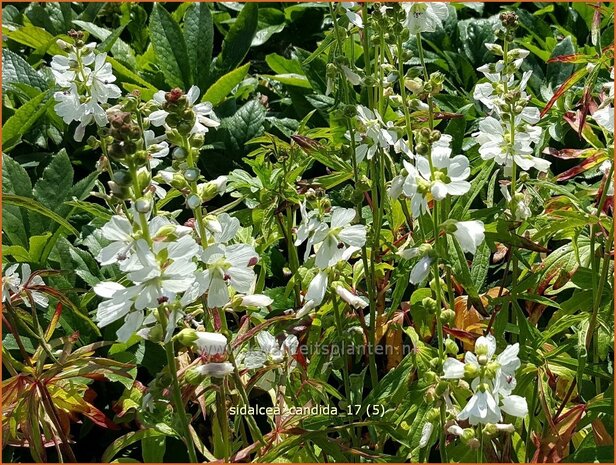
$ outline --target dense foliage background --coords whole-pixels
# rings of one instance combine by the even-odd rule
[[[166,410],[144,411],[143,396],[159,388],[167,362],[162,344],[137,337],[115,343],[120,321],[99,329],[93,319],[100,299],[91,288],[101,281],[121,278],[117,268],[100,266],[94,258],[105,241],[95,233],[111,216],[103,195],[109,176],[102,168],[96,125],[89,126],[82,142],[74,141],[74,125],[67,125],[54,111],[55,82],[48,66],[52,56],[64,53],[57,43],[73,29],[84,31],[106,53],[121,91],[137,93],[145,103],[159,90],[200,88],[203,101],[211,102],[221,125],[207,134],[197,165],[207,181],[231,173],[228,192],[207,203],[208,213],[229,212],[240,220],[260,255],[258,286],[274,303],[255,312],[227,314],[230,329],[249,341],[258,325],[271,320],[278,331],[296,335],[301,344],[327,344],[341,335],[334,331],[334,311],[330,305],[307,319],[291,320],[285,310],[299,308],[294,286],[303,293],[312,277],[309,265],[293,281],[285,223],[288,210],[295,212],[310,187],[323,189],[335,206],[354,208],[356,197],[344,116],[347,105],[330,69],[337,56],[329,3],[14,3],[2,3],[3,272],[14,263],[27,264],[43,280],[28,292],[45,296],[46,306],[31,306],[26,297],[3,311],[3,462],[42,460],[116,461],[185,461],[189,458]],[[460,219],[470,211],[487,223],[485,244],[469,262],[452,258],[455,277],[445,282],[454,301],[455,317],[445,330],[461,349],[470,351],[497,307],[505,306],[492,325],[499,343],[521,343],[517,392],[529,401],[530,417],[486,450],[485,461],[613,461],[613,207],[602,163],[613,159],[613,144],[590,119],[613,67],[613,9],[611,4],[547,3],[471,3],[450,5],[443,27],[423,35],[427,70],[444,74],[443,91],[433,97],[441,115],[436,128],[453,137],[453,153],[464,153],[471,161],[472,190],[451,206]],[[299,368],[281,384],[299,405],[360,406],[352,415],[311,414],[301,419],[278,418],[274,424],[264,414],[253,415],[267,445],[258,447],[242,416],[228,417],[234,434],[233,461],[439,461],[438,446],[417,447],[431,408],[425,394],[430,385],[423,377],[434,355],[435,315],[424,302],[431,288],[409,285],[410,265],[394,261],[392,251],[406,239],[405,215],[399,209],[383,222],[381,263],[376,272],[380,302],[375,339],[395,351],[376,357],[378,383],[372,383],[362,354],[349,358],[322,355],[296,360]],[[530,51],[520,71],[533,71],[528,86],[531,102],[542,110],[542,138],[536,151],[552,163],[549,174],[528,180],[525,196],[535,215],[520,234],[495,218],[503,203],[494,166],[481,159],[472,136],[485,112],[472,93],[483,76],[477,68],[496,59],[484,45],[498,41],[493,31],[502,10],[518,14],[516,45]],[[209,451],[219,450],[220,427],[213,412],[218,390],[198,389],[181,380],[195,432]],[[286,390],[271,395],[258,381],[267,370],[244,372],[251,405],[272,405]],[[350,344],[363,345],[366,322],[350,309],[342,337]],[[359,33],[345,35],[344,52],[362,70],[366,52]],[[192,216],[181,193],[172,189],[159,206],[178,211],[180,225]],[[476,451],[450,436],[447,455],[454,461],[475,462]],[[521,272],[513,305],[507,271],[512,249],[517,251]],[[415,36],[405,41],[405,70],[422,68]],[[365,296],[368,292],[357,266],[347,268],[347,281]],[[53,446],[47,425],[60,423],[70,443]],[[191,362],[186,351],[178,352],[180,368]],[[373,214],[366,200],[362,212],[371,223]],[[360,86],[356,101],[366,103],[366,91]],[[590,350],[585,346],[589,329],[593,334]],[[418,113],[412,116],[423,125],[426,116]],[[54,404],[62,417],[50,418]],[[372,417],[369,406],[384,408]],[[342,380],[345,363],[351,378]]]

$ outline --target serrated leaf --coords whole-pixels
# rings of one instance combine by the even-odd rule
[[[222,102],[237,85],[243,80],[247,73],[250,66],[250,62],[234,70],[218,79],[207,91],[203,97],[202,101],[211,103],[215,106]]]
[[[25,60],[19,55],[6,48],[2,48],[2,83],[3,87],[12,83],[20,83],[27,84],[39,90],[45,90],[48,86],[46,79]]]
[[[212,59],[213,41],[214,33],[212,17],[208,3],[192,3],[187,9],[184,15],[184,20],[183,31],[192,73],[192,83],[198,86],[202,91],[205,90],[206,83],[210,72],[210,66]]]
[[[71,234],[78,235],[78,231],[63,218],[39,203],[36,200],[11,194],[3,194],[3,203],[12,206],[22,207],[34,212],[38,213],[51,219],[67,229]]]
[[[21,139],[21,138],[46,111],[53,101],[51,98],[51,91],[46,91],[36,96],[20,107],[17,110],[5,123],[2,128],[2,147],[5,152],[10,151]]]
[[[156,55],[158,65],[160,66],[166,81],[172,87],[178,87],[186,91],[191,82],[191,68],[184,36],[178,24],[161,4],[155,2],[152,12],[149,25],[152,44]]]

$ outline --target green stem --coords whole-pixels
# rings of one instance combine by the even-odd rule
[[[197,463],[197,457],[195,448],[190,430],[190,421],[187,417],[187,415],[182,398],[181,390],[177,374],[177,370],[173,339],[164,344],[169,373],[171,380],[171,391],[176,415],[178,423],[181,429],[181,433],[184,437],[184,441],[188,450],[189,459],[191,463]],[[164,331],[167,325],[167,317],[163,308],[159,308],[159,318]]]

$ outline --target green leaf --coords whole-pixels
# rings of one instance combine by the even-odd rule
[[[178,87],[185,90],[190,86],[191,80],[191,70],[186,43],[180,27],[177,23],[161,4],[155,2],[152,12],[149,25],[152,44],[156,55],[158,64],[162,71],[166,81],[171,87]]]
[[[259,8],[257,3],[245,3],[240,13],[226,35],[223,42],[221,53],[217,60],[216,66],[220,73],[225,73],[235,68],[242,62],[248,51],[257,30],[258,20],[258,12]]]
[[[101,459],[102,462],[110,462],[113,457],[119,453],[119,452],[132,444],[145,438],[160,437],[164,434],[152,428],[128,433],[126,435],[122,436],[111,443],[104,452]]]
[[[19,55],[6,48],[2,48],[2,83],[3,87],[12,83],[22,83],[27,84],[39,90],[45,90],[48,86],[46,79],[25,60]]]
[[[490,255],[491,255],[490,248],[484,240],[478,248],[473,260],[470,272],[471,279],[476,289],[480,292],[483,287],[488,275]]]
[[[555,62],[551,63],[548,63],[546,69],[546,74],[547,82],[554,88],[555,88],[566,80],[573,72],[575,68],[574,64],[562,62]],[[555,47],[550,57],[551,58],[563,55],[575,54],[575,48],[570,36],[568,36]]]
[[[228,141],[233,148],[239,152],[243,149],[245,143],[254,137],[260,134],[263,128],[263,124],[265,120],[266,112],[265,108],[256,100],[252,100],[244,105],[230,118],[222,119],[221,127],[227,130]]]
[[[58,54],[62,55],[66,54],[57,46],[54,36],[42,28],[31,25],[27,25],[14,30],[3,27],[3,34],[8,38],[28,47],[54,55]]]
[[[24,168],[9,156],[4,154],[2,157],[2,182],[3,196],[10,194],[18,195],[26,198],[32,196],[32,187],[30,178]],[[27,232],[27,219],[19,208],[5,204],[2,205],[2,229],[11,243],[26,246],[28,245]]]
[[[275,75],[264,75],[262,76],[281,83],[287,85],[304,88],[311,89],[311,85],[306,76],[299,74],[279,74]]]
[[[18,144],[21,138],[46,111],[53,101],[51,98],[51,91],[47,91],[39,94],[20,107],[4,124],[2,128],[2,145],[3,151],[8,152]]]
[[[250,62],[234,70],[218,79],[207,91],[201,101],[206,101],[211,103],[215,106],[222,102],[229,94],[245,77],[250,67]]]
[[[36,200],[11,194],[3,194],[3,203],[13,206],[22,207],[34,212],[38,213],[51,219],[67,229],[71,234],[78,235],[78,231],[63,218],[39,203]]]
[[[204,91],[208,78],[212,57],[214,30],[209,4],[200,2],[190,4],[185,13],[184,18],[184,38],[191,67],[192,75],[192,82]]]
[[[64,149],[54,156],[49,164],[45,169],[42,176],[36,183],[33,190],[34,197],[43,205],[52,210],[56,211],[63,203],[72,187],[73,179],[73,170],[71,162],[66,151]]]

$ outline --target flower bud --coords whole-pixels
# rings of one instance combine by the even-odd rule
[[[192,134],[189,138],[189,143],[191,147],[196,148],[200,148],[204,145],[205,139],[205,135],[202,133],[194,133],[196,134]]]
[[[426,416],[426,420],[429,422],[434,422],[439,420],[440,416],[440,410],[437,408],[432,408],[427,412]]]
[[[189,168],[184,171],[184,178],[189,182],[193,182],[197,180],[200,174],[200,171],[196,168]]]
[[[483,366],[487,364],[488,363],[488,359],[487,355],[483,354],[477,356],[478,363]]]
[[[186,203],[189,208],[193,210],[198,208],[202,205],[202,201],[199,195],[191,194],[187,199]]]
[[[437,396],[436,391],[434,387],[429,387],[426,391],[424,395],[424,400],[425,398],[426,403],[430,404],[434,402],[437,398]]]
[[[198,336],[197,331],[191,328],[184,328],[176,335],[172,338],[184,346],[189,346],[193,345],[196,340],[197,342]]]
[[[150,212],[150,211],[152,207],[152,200],[146,197],[143,197],[136,200],[134,206],[135,204],[135,210],[140,213],[144,214]]]
[[[425,297],[427,298],[422,299],[421,303],[423,308],[430,313],[435,313],[437,308],[437,304],[436,300],[430,297]]]
[[[422,142],[416,145],[415,149],[418,155],[427,155],[429,150],[429,146],[426,144]]]
[[[474,439],[475,439],[475,431],[471,428],[465,428],[462,433],[461,438],[464,443],[467,444]]]
[[[455,311],[451,309],[445,309],[441,311],[440,319],[441,317],[441,322],[445,324],[450,325],[452,324],[455,318]]]
[[[425,372],[424,376],[425,380],[429,383],[433,383],[437,378],[437,376],[435,372],[430,370],[426,372]]]
[[[450,355],[454,356],[458,354],[458,350],[459,350],[458,346],[453,339],[449,338],[445,340],[445,346],[446,352]]]

